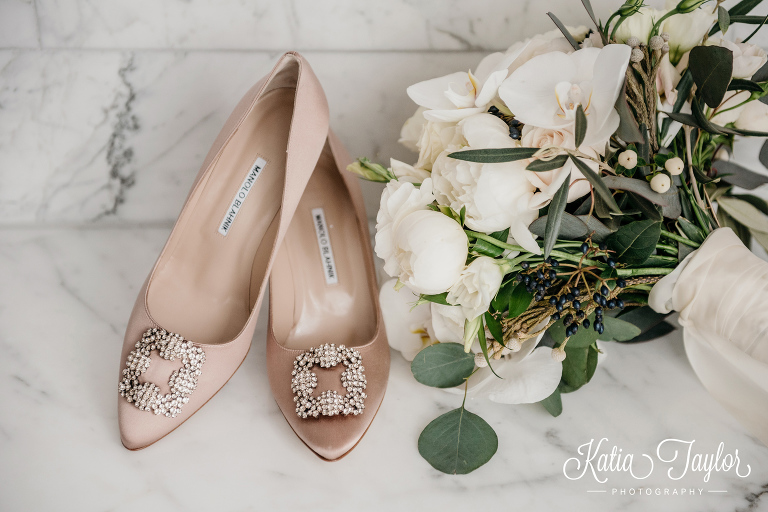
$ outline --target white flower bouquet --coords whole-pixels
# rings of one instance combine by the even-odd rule
[[[642,0],[628,0],[603,22],[583,0],[594,27],[568,28],[550,13],[557,29],[485,57],[473,72],[459,72],[413,85],[406,91],[419,108],[403,127],[401,142],[420,152],[415,165],[393,160],[388,168],[361,158],[348,168],[369,180],[386,182],[377,219],[376,250],[392,280],[381,288],[382,305],[390,344],[412,362],[413,376],[421,383],[508,404],[540,402],[553,416],[562,412],[562,394],[573,392],[590,382],[607,342],[637,342],[665,335],[674,328],[663,319],[674,309],[680,311],[689,357],[700,378],[719,400],[728,401],[718,367],[724,361],[736,364],[725,388],[738,381],[762,412],[754,414],[737,402],[728,407],[766,443],[768,436],[768,347],[760,338],[768,324],[764,312],[745,324],[740,314],[722,315],[721,293],[700,283],[701,272],[715,273],[714,282],[730,283],[741,260],[754,280],[749,292],[765,294],[766,264],[746,250],[752,239],[768,248],[768,203],[738,190],[754,188],[768,180],[730,161],[735,136],[768,137],[768,70],[766,52],[751,43],[724,39],[731,23],[763,25],[765,18],[748,14],[760,1],[744,0],[728,11],[715,1],[683,0],[661,11],[642,6]],[[430,422],[419,439],[419,452],[436,469],[449,473],[468,473],[488,461],[497,450],[498,438],[490,426],[463,406]]]

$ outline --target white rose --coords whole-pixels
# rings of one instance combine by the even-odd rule
[[[530,183],[539,190],[534,194],[529,203],[530,209],[538,209],[548,204],[569,173],[571,184],[569,190],[567,201],[571,202],[585,195],[590,192],[590,186],[579,170],[574,167],[572,161],[568,160],[565,166],[559,169],[543,172],[531,172],[527,175]],[[552,145],[569,148],[574,148],[574,136],[572,132],[566,129],[558,130],[534,127],[530,125],[526,125],[523,130],[521,142],[523,147],[543,147]],[[596,153],[584,147],[584,151]]]
[[[457,133],[457,127],[456,123],[450,122],[439,122],[429,121],[424,124],[420,139],[417,143],[419,151],[419,157],[415,167],[420,169],[431,170],[434,162],[439,155],[450,145],[455,144],[459,144],[463,141]]]
[[[463,344],[464,326],[466,318],[461,307],[455,306],[448,306],[431,302],[430,306],[432,319],[432,327],[434,334],[436,340],[443,343],[459,343]]]
[[[621,23],[615,33],[615,40],[623,43],[631,37],[637,37],[642,44],[647,44],[649,39],[649,35],[654,24],[661,16],[663,12],[657,10],[649,7],[641,7],[638,12],[627,18]]]
[[[739,92],[729,92],[718,108],[718,113],[715,114],[711,120],[715,124],[723,126],[736,121],[744,110],[747,104],[739,105],[750,98],[751,93],[747,91],[741,91]],[[732,110],[726,110],[732,108]]]
[[[422,294],[438,294],[447,291],[459,278],[464,267],[468,252],[468,239],[462,228],[456,221],[440,212],[429,210],[419,210],[406,215],[393,230],[393,259],[398,267],[398,274],[389,274],[397,277],[414,292]]]
[[[466,318],[473,319],[487,311],[492,300],[500,288],[503,277],[503,273],[501,268],[494,258],[480,256],[464,269],[459,280],[448,290],[447,301],[452,304],[460,305]]]
[[[401,273],[395,256],[394,234],[397,227],[404,217],[413,212],[420,210],[426,210],[428,205],[434,201],[434,196],[432,192],[432,180],[428,178],[418,188],[411,182],[394,180],[388,183],[381,197],[377,220],[375,240],[375,253],[385,262],[384,269],[390,276],[396,277]]]
[[[736,128],[744,130],[768,132],[768,105],[765,104],[759,101],[754,101],[749,103],[745,109],[741,113],[735,123]]]
[[[705,8],[699,8],[689,13],[672,15],[662,23],[660,32],[669,34],[670,36],[668,43],[670,48],[669,55],[672,63],[677,64],[685,53],[701,43],[704,36],[710,29],[717,19],[717,11],[713,12],[713,8],[705,6]]]
[[[380,305],[388,340],[391,347],[401,352],[404,358],[410,361],[426,346],[431,343],[433,337],[429,334],[432,330],[430,308],[429,304],[421,304],[412,308],[413,303],[418,300],[418,296],[405,287],[395,291],[396,279],[385,282],[380,291]]]
[[[415,151],[419,151],[417,144],[421,137],[426,120],[423,114],[426,108],[422,107],[418,107],[414,114],[406,120],[401,129],[399,142],[409,149]]]
[[[748,43],[733,42],[720,38],[714,38],[707,41],[707,45],[718,45],[729,49],[733,54],[733,70],[732,74],[733,78],[749,79],[768,61],[768,57],[763,49],[756,45]]]

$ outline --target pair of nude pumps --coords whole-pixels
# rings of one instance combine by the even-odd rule
[[[389,375],[389,351],[379,306],[373,259],[363,200],[356,176],[343,170],[351,159],[329,127],[328,107],[324,92],[307,61],[296,52],[284,53],[270,74],[251,88],[232,113],[207,156],[171,234],[139,294],[128,323],[122,352],[119,380],[118,414],[122,444],[131,451],[147,447],[176,429],[212,398],[238,369],[249,351],[262,298],[270,281],[266,366],[274,398],[288,423],[303,442],[324,460],[336,460],[347,454],[367,431],[382,401]]]

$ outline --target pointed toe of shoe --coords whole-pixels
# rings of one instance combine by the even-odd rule
[[[157,416],[149,412],[140,410],[132,404],[121,398],[118,403],[118,419],[121,442],[127,450],[139,450],[153,444],[164,437],[180,425],[184,421],[176,418],[168,418],[164,416]]]
[[[348,417],[340,416],[300,419],[293,410],[283,410],[283,414],[287,417],[292,413],[298,421],[289,421],[294,431],[304,444],[320,457],[328,461],[332,461],[340,459],[354,448],[366,432],[371,423],[375,411],[370,415],[363,414],[358,416]]]

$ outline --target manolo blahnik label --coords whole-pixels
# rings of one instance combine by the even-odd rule
[[[218,232],[226,237],[240,209],[244,203],[246,198],[267,163],[263,158],[259,157],[255,161],[246,177],[234,197],[219,227]]]
[[[313,208],[312,213],[319,248],[326,282],[328,284],[337,284],[338,280],[334,258],[329,235],[327,227],[323,208]]]

